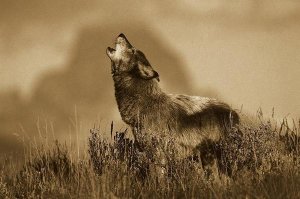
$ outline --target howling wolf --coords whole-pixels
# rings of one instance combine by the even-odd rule
[[[190,155],[206,140],[217,141],[234,125],[239,123],[239,115],[225,103],[210,98],[195,96],[168,94],[163,91],[159,85],[159,74],[154,70],[149,62],[141,51],[132,46],[124,34],[120,34],[116,39],[115,44],[115,48],[108,47],[106,52],[111,61],[111,72],[113,77],[115,90],[115,95],[119,110],[123,121],[131,127],[136,141],[142,142],[144,136],[153,135],[158,137],[163,134],[167,134],[174,138],[176,145],[179,149],[180,153],[179,157],[186,157]]]

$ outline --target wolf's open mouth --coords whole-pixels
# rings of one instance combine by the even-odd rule
[[[116,51],[116,50],[110,47],[107,48],[110,53],[112,53]]]

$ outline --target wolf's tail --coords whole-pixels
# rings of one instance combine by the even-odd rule
[[[228,105],[224,103],[216,101],[211,101],[206,107],[203,111],[204,112],[212,114],[217,120],[221,128],[226,132],[233,127],[238,125],[240,122],[240,118],[237,112],[234,110]]]
[[[224,103],[214,103],[213,106],[214,113],[218,119],[221,126],[225,130],[227,130],[233,127],[238,125],[240,122],[240,118],[237,112],[234,110],[228,105]]]

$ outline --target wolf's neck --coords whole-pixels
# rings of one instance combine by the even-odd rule
[[[161,95],[165,95],[159,86],[157,80],[147,80],[133,79],[127,76],[128,77],[114,76],[115,91],[115,95],[119,110],[123,120],[129,125],[133,125],[137,122],[138,116],[143,110],[145,106],[147,106],[146,102],[156,101]]]
[[[128,97],[134,96],[145,97],[153,97],[164,93],[160,87],[159,88],[158,82],[156,79],[148,80],[133,78],[127,75],[123,76],[119,75],[113,77],[116,94],[125,92],[127,93],[122,94],[122,98],[123,97],[129,96]]]

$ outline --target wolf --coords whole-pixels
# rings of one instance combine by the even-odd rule
[[[119,111],[123,121],[131,127],[136,142],[143,146],[144,137],[164,137],[167,135],[174,140],[174,144],[178,151],[177,155],[179,159],[193,155],[196,149],[202,149],[206,151],[200,151],[200,155],[204,153],[207,157],[207,147],[203,147],[203,143],[214,143],[219,141],[222,137],[233,126],[239,124],[239,115],[227,104],[211,98],[196,96],[191,96],[180,94],[168,94],[162,90],[159,84],[160,80],[159,75],[153,68],[143,52],[134,47],[128,40],[122,32],[115,40],[115,48],[108,47],[106,52],[111,61],[111,70],[115,91],[115,96]],[[206,160],[201,161],[206,163]]]

